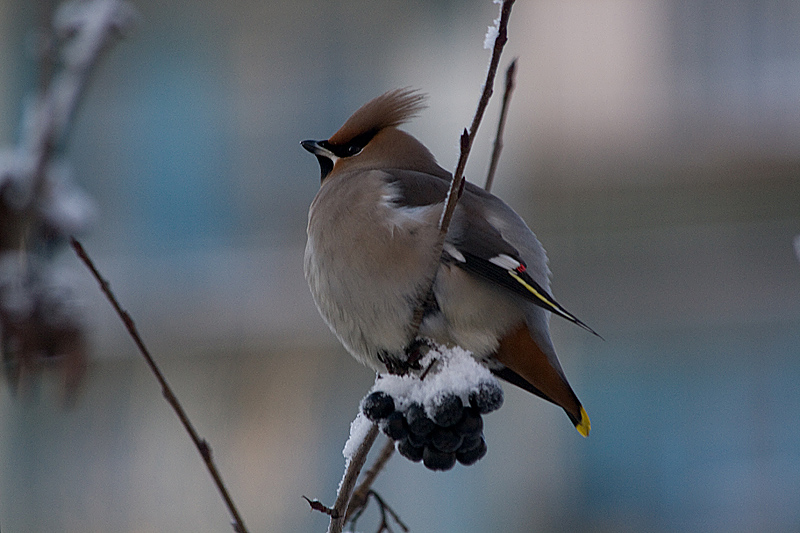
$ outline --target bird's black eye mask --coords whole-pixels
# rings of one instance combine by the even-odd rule
[[[364,147],[372,140],[379,130],[375,129],[361,134],[355,137],[346,143],[332,143],[327,140],[319,141],[302,141],[301,144],[305,149],[315,155],[320,166],[321,172],[321,180],[324,181],[328,175],[333,170],[334,162],[338,159],[343,159],[355,156],[361,153]]]
[[[355,137],[345,144],[331,144],[326,141],[322,141],[319,145],[327,149],[336,156],[340,158],[345,158],[354,156],[359,154],[363,149],[374,137],[378,132],[378,130],[370,130]]]

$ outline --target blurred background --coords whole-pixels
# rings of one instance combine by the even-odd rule
[[[374,486],[415,532],[799,531],[800,519],[800,266],[792,242],[800,232],[800,3],[793,0],[538,0],[516,2],[502,67],[518,55],[518,76],[494,192],[522,214],[548,250],[556,298],[605,337],[604,342],[557,318],[551,325],[563,365],[593,422],[592,435],[582,440],[558,408],[507,386],[505,407],[485,419],[489,454],[476,465],[438,474],[396,456]],[[307,209],[319,184],[318,164],[297,144],[304,138],[327,138],[359,105],[390,88],[412,85],[429,93],[429,109],[405,128],[426,143],[446,169],[455,167],[459,134],[472,118],[490,55],[481,44],[499,8],[488,0],[134,1],[141,15],[136,33],[112,48],[96,73],[78,117],[67,154],[78,182],[97,202],[96,224],[82,240],[132,316],[215,457],[250,532],[325,531],[327,519],[309,511],[303,495],[331,504],[344,466],[341,451],[359,403],[374,377],[346,354],[318,316],[302,277],[302,253]],[[110,307],[69,249],[58,260],[78,287],[91,331],[92,357],[88,377],[75,407],[62,408],[56,374],[16,397],[0,384],[0,528],[4,531],[230,531],[229,518],[204,466]],[[37,18],[35,1],[0,0],[0,145],[18,140],[22,100],[36,83],[29,47]],[[499,105],[499,87],[466,170],[468,179],[483,184]],[[378,529],[374,508],[358,523],[361,531]]]

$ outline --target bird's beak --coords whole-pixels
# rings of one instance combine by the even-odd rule
[[[327,143],[326,141],[305,140],[300,143],[303,148],[314,155],[315,155],[319,163],[321,172],[321,181],[324,181],[327,176],[333,169],[334,163],[337,158],[330,149],[326,147]]]
[[[333,155],[328,149],[324,148],[321,141],[309,140],[305,140],[300,143],[303,148],[314,155],[329,156]]]

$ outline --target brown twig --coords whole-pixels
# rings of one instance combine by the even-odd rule
[[[312,510],[324,513],[334,518],[338,518],[338,513],[335,509],[328,507],[323,504],[318,500],[312,500],[304,495],[301,497],[306,500]]]
[[[387,512],[401,528],[404,532],[408,532],[409,530],[408,526],[401,520],[399,516],[386,502],[378,493],[370,489],[369,493],[375,498],[379,505],[381,514],[381,522],[378,533],[382,533],[384,531],[391,531],[388,524]]]
[[[328,533],[341,533],[345,523],[345,516],[357,479],[366,460],[369,451],[378,435],[378,428],[377,424],[372,423],[369,430],[353,455],[347,462],[345,473],[339,488],[337,498],[332,509],[331,519],[329,524]]]
[[[469,130],[464,132],[461,137],[461,149],[459,158],[448,195],[448,199],[439,224],[442,246],[460,193],[463,189],[463,175],[467,160],[478,129],[485,113],[486,108],[493,93],[494,82],[502,51],[507,41],[507,26],[514,0],[504,0],[502,4],[500,20],[486,79],[476,112]],[[455,198],[451,198],[456,190],[460,192]]]
[[[516,65],[517,59],[515,58],[510,64],[506,72],[505,87],[499,120],[488,172],[484,188],[488,192],[491,190],[500,156],[503,148],[503,134],[506,122],[506,119],[511,97],[515,84]]]
[[[365,472],[362,481],[354,491],[349,504],[345,517],[345,523],[349,521],[354,513],[365,506],[372,485],[377,477],[394,453],[395,449],[395,443],[391,439],[387,439],[386,443],[370,469]]]
[[[374,498],[378,504],[381,517],[381,521],[378,528],[377,533],[382,533],[387,532],[392,533],[392,529],[389,525],[388,515],[395,521],[405,533],[409,531],[408,526],[401,520],[399,516],[377,492],[371,489],[366,492],[365,505],[370,496]],[[364,511],[367,506],[362,506],[354,515],[351,522],[353,530],[355,530],[356,523]]]
[[[164,397],[174,410],[196,447],[202,458],[234,520],[232,526],[236,533],[247,533],[247,530],[214,462],[211,448],[206,440],[199,436],[185,411],[169,385],[157,364],[150,353],[139,333],[133,320],[127,311],[122,308],[111,288],[109,282],[103,278],[94,263],[78,240],[71,236],[70,241],[72,247],[77,255],[90,271],[100,286],[101,290],[117,313],[140,352],[161,386]]]
[[[476,134],[484,115],[493,91],[494,82],[502,51],[507,41],[507,26],[514,0],[504,0],[502,4],[497,34],[492,53],[486,79],[478,105],[469,130],[465,129],[460,138],[460,154],[439,222],[439,239],[437,243],[436,256],[441,256],[449,226],[457,204],[464,187],[464,171]],[[436,276],[434,272],[431,281],[430,286],[423,301],[419,302],[413,317],[412,327],[413,337],[417,336],[422,320],[426,303],[433,298],[432,292]],[[435,266],[438,272],[439,261]]]

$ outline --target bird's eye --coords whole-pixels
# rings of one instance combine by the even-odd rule
[[[363,148],[362,146],[354,145],[349,145],[347,148],[347,156],[352,156],[356,155],[361,152]]]

